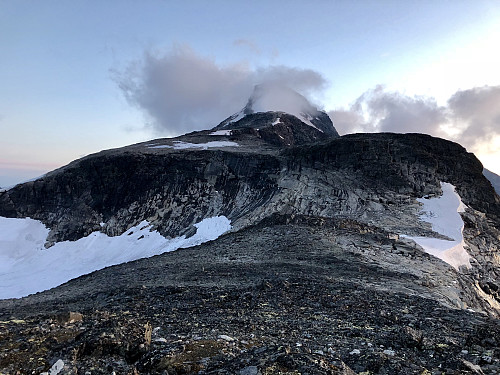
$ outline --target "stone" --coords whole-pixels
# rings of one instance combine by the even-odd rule
[[[81,313],[77,312],[63,312],[65,313],[58,314],[56,318],[59,323],[71,323],[78,322],[83,320],[83,316]]]
[[[218,338],[226,341],[231,342],[235,341],[235,339],[227,335],[219,335]]]
[[[242,375],[258,375],[259,373],[257,366],[247,366],[239,371],[239,374]]]

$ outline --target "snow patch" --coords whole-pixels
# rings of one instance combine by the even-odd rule
[[[208,135],[215,136],[228,136],[232,135],[232,130],[219,130],[211,133]]]
[[[452,184],[440,182],[443,193],[440,197],[432,198],[420,198],[416,200],[423,204],[421,211],[420,219],[431,224],[434,231],[450,238],[452,240],[445,240],[441,239],[417,236],[415,237],[403,235],[402,237],[408,238],[414,241],[424,249],[428,253],[441,259],[457,269],[461,266],[471,267],[469,260],[470,258],[464,247],[463,231],[464,223],[459,213],[465,211],[465,207],[459,195],[456,193],[455,188]]]
[[[166,148],[179,149],[201,149],[205,150],[209,148],[224,147],[239,147],[239,143],[228,141],[209,141],[211,142],[197,144],[180,141],[174,141],[172,145],[166,145],[150,146],[147,148],[156,149]]]
[[[272,124],[272,126],[274,126],[280,123],[281,121],[280,117],[278,117]]]
[[[20,219],[0,217],[0,299],[17,298],[52,288],[79,276],[110,266],[197,245],[215,239],[232,228],[230,222],[224,215],[205,219],[194,225],[197,229],[196,234],[189,238],[184,236],[167,239],[157,232],[151,230],[151,225],[145,220],[126,231],[120,236],[110,237],[100,232],[95,232],[76,241],[59,242],[48,249],[44,247],[49,231],[42,222],[28,218]]]

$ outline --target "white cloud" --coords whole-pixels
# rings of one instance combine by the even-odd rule
[[[328,112],[340,134],[359,132],[392,132],[405,133],[412,132],[425,133],[455,141],[466,147],[470,150],[479,154],[500,155],[500,151],[497,140],[500,136],[500,86],[492,86],[478,87],[467,90],[459,90],[449,98],[446,106],[438,106],[435,98],[420,96],[408,96],[398,92],[389,92],[382,86],[378,86],[373,89],[366,91],[348,108],[341,108]]]
[[[187,46],[176,46],[169,53],[162,55],[147,51],[141,60],[133,63],[124,71],[113,71],[114,79],[129,102],[144,112],[150,120],[153,127],[160,134],[173,135],[195,130],[207,129],[214,126],[227,117],[242,108],[253,91],[254,85],[266,82],[271,82],[285,85],[307,96],[322,90],[326,84],[324,78],[315,71],[284,66],[274,66],[252,69],[243,63],[225,66],[218,65],[214,60],[200,56]]]
[[[440,126],[446,122],[445,108],[439,107],[433,98],[421,96],[407,96],[397,92],[387,92],[383,86],[379,85],[373,89],[367,91],[360,96],[349,109],[340,109],[329,112],[337,127],[338,124],[341,132],[359,131],[366,132],[397,132],[401,133],[414,132],[433,134],[441,133]]]
[[[448,102],[448,106],[450,111],[451,120],[455,127],[461,131],[459,137],[460,141],[467,145],[476,148],[481,144],[488,143],[492,138],[500,136],[500,86],[486,87],[478,87],[467,90],[461,90],[452,95]]]

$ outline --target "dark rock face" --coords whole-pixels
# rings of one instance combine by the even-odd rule
[[[232,123],[227,123],[228,119],[213,129],[216,130],[232,130],[242,132],[251,130],[251,133],[274,145],[287,147],[312,143],[339,136],[327,114],[318,111],[318,116],[311,121],[315,127],[306,124],[295,116],[281,112],[261,112],[247,115],[241,119]]]
[[[104,229],[110,236],[122,233],[132,224],[147,219],[155,223],[160,231],[167,235],[178,235],[180,230],[207,217],[221,215],[236,217],[247,213],[268,200],[274,189],[275,181],[272,177],[279,172],[279,165],[275,158],[257,155],[250,158],[243,154],[216,152],[195,152],[163,155],[132,153],[101,153],[73,163],[61,170],[36,181],[19,186],[0,197],[3,203],[0,216],[29,217],[39,219],[52,229],[54,240],[74,240],[100,229],[100,222],[109,223]],[[215,208],[213,200],[217,194],[219,199]]]
[[[446,181],[455,185],[464,202],[474,208],[500,218],[500,198],[495,193],[487,179],[482,177],[482,166],[478,159],[458,144],[422,134],[404,134],[378,133],[376,134],[351,134],[326,144],[313,145],[284,153],[294,154],[294,159],[310,165],[321,163],[333,169],[337,168],[350,170],[381,192],[391,190],[416,196],[435,193],[435,187],[439,185],[438,181]]]
[[[177,236],[186,228],[206,217],[225,215],[238,227],[243,227],[276,212],[286,212],[328,217],[347,216],[357,219],[375,204],[394,204],[393,199],[413,198],[440,192],[439,180],[455,184],[465,204],[496,219],[500,216],[500,200],[484,176],[479,161],[457,144],[423,135],[360,134],[342,137],[317,144],[285,149],[278,146],[265,151],[256,145],[242,148],[197,151],[189,150],[151,149],[141,145],[122,149],[106,151],[76,161],[36,181],[26,183],[0,194],[0,215],[10,217],[29,217],[40,220],[52,229],[51,239],[55,241],[77,239],[97,230],[102,230],[111,235],[119,234],[143,220],[151,221],[164,235]],[[247,137],[262,139],[258,134],[235,133],[230,139],[240,141]],[[101,229],[100,222],[107,224]]]

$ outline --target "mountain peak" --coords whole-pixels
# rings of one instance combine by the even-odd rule
[[[244,108],[226,119],[217,126],[216,129],[224,129],[248,127],[253,127],[250,121],[239,122],[243,119],[254,114],[271,112],[276,113],[283,113],[294,116],[303,123],[323,133],[329,137],[339,135],[328,115],[314,106],[303,96],[294,90],[286,86],[274,83],[256,84],[253,92]],[[266,125],[276,125],[271,122]],[[273,116],[273,122],[277,121]],[[259,128],[263,124],[259,122]]]

